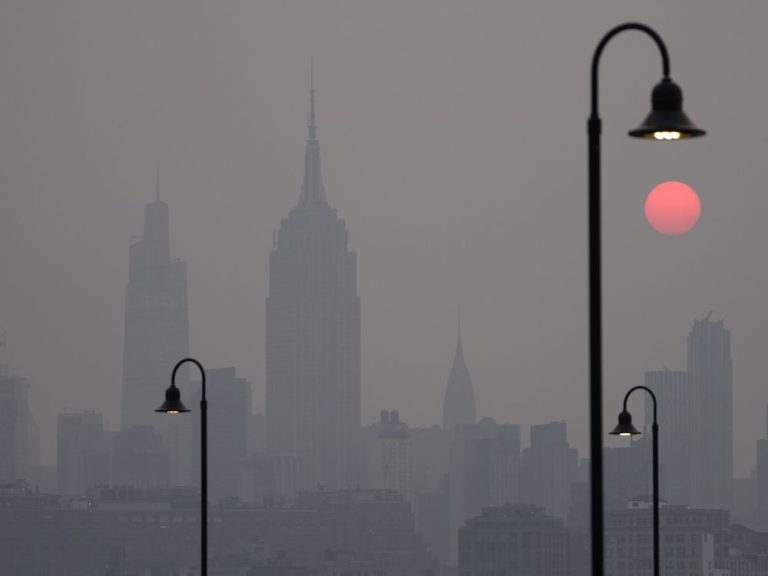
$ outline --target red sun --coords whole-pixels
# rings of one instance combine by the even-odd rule
[[[701,204],[697,194],[689,185],[675,181],[667,181],[656,186],[648,195],[645,202],[645,215],[650,226],[660,233],[667,235],[681,235],[692,229],[698,221],[701,211]]]

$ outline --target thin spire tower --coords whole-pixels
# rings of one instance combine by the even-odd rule
[[[310,97],[308,117],[308,138],[306,142],[305,152],[304,173],[300,205],[313,204],[326,204],[325,190],[322,177],[319,148],[319,142],[317,138],[317,131],[315,109],[314,65],[312,60],[310,67]]]

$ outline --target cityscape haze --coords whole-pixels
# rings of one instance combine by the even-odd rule
[[[578,5],[442,2],[188,2],[64,3],[36,0],[0,6],[0,127],[0,508],[18,532],[0,535],[20,552],[5,568],[17,573],[155,576],[196,569],[195,512],[200,470],[199,375],[183,369],[177,381],[192,416],[155,415],[176,361],[191,354],[207,367],[210,502],[214,574],[281,574],[478,575],[508,561],[491,546],[499,529],[516,558],[512,573],[584,576],[588,570],[587,233],[585,151],[589,58],[602,33],[622,20],[646,21],[667,39],[675,77],[686,89],[686,108],[709,132],[700,142],[654,146],[625,137],[647,111],[649,91],[658,78],[657,55],[628,33],[604,57],[604,223],[604,429],[611,430],[628,388],[645,383],[660,400],[662,524],[693,559],[686,567],[673,560],[682,548],[664,548],[664,572],[705,576],[710,560],[726,576],[768,576],[768,562],[745,569],[748,554],[768,558],[768,394],[764,372],[768,238],[764,114],[768,85],[762,61],[768,5],[755,1],[730,7],[715,1],[643,4],[592,0]],[[605,438],[606,530],[610,570],[650,576],[649,547],[635,527],[649,524],[650,439],[647,433],[632,441]],[[666,179],[687,182],[701,197],[702,216],[693,230],[675,238],[658,234],[644,220],[643,203],[650,189]],[[650,431],[650,402],[633,399],[628,406],[642,432]],[[39,540],[53,542],[48,565],[30,543],[45,524]],[[188,558],[175,564],[160,554],[161,546],[177,546]],[[178,540],[157,528],[182,524]]]

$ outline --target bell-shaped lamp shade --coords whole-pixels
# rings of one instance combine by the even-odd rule
[[[640,138],[662,141],[686,139],[706,135],[705,131],[695,126],[682,109],[683,96],[681,88],[669,78],[665,78],[655,86],[652,93],[652,110],[639,127],[629,132],[630,136]]]
[[[628,436],[641,434],[634,426],[633,427],[631,414],[624,409],[619,415],[617,426],[610,432],[611,435]]]
[[[155,412],[174,414],[187,412],[191,411],[180,401],[180,390],[173,383],[166,389],[166,397],[163,403]]]

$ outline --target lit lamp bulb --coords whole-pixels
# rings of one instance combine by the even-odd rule
[[[653,133],[656,140],[679,140],[681,137],[681,133],[678,131],[657,131]]]

